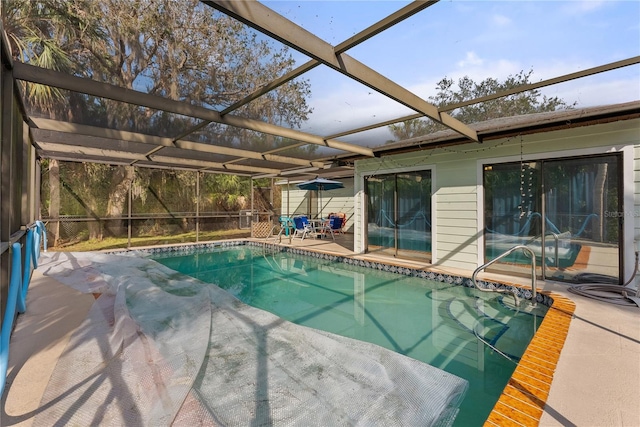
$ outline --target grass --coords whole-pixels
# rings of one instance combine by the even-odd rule
[[[128,241],[127,237],[119,238],[108,237],[101,240],[90,240],[71,243],[47,248],[52,251],[95,251],[128,248]],[[153,236],[131,237],[131,247],[152,246],[196,242],[196,236],[195,232],[190,232],[181,234],[162,236]],[[251,237],[250,230],[225,230],[205,232],[199,232],[198,242]]]

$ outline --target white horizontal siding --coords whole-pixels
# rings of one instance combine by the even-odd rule
[[[577,155],[590,155],[629,150],[624,147],[633,147],[633,171],[629,171],[625,187],[625,194],[633,193],[633,206],[634,212],[633,233],[636,240],[640,241],[640,131],[640,120],[636,119],[609,123],[487,141],[482,144],[472,143],[439,149],[412,152],[355,162],[358,179],[367,175],[399,172],[403,170],[419,170],[430,169],[434,171],[433,206],[434,262],[446,267],[473,270],[478,266],[482,256],[479,244],[483,226],[482,171],[483,163],[516,162],[520,160],[559,158]],[[355,248],[361,248],[363,244],[356,242]],[[361,228],[363,223],[357,222],[356,227]],[[361,235],[356,235],[356,239],[363,239]],[[624,255],[628,263],[629,256]],[[358,203],[364,202],[363,197]]]
[[[436,178],[436,188],[434,201],[437,229],[434,234],[437,240],[435,262],[442,262],[451,267],[473,270],[477,263],[477,239],[478,215],[476,178],[477,174],[475,160],[471,159],[458,158],[458,161],[447,161],[438,164]]]
[[[439,242],[455,244],[467,246],[470,246],[470,239],[474,240],[475,244],[475,236],[469,237],[467,233],[461,233],[457,234],[452,232],[453,233],[448,233],[444,234],[438,238]]]
[[[438,216],[438,222],[439,232],[442,232],[443,228],[455,228],[464,230],[465,229],[471,229],[473,234],[475,234],[477,227],[477,221],[475,218],[471,219],[463,219],[451,218],[447,216],[444,217]]]
[[[438,244],[438,250],[440,250],[447,254],[454,252],[458,254],[468,254],[475,255],[476,251],[476,244],[469,244],[468,241],[465,243],[449,243],[445,241],[439,239]],[[475,264],[475,257],[473,261]],[[452,236],[446,236],[450,238]]]
[[[462,270],[467,271],[473,271],[468,267],[471,265],[475,265],[477,261],[476,260],[476,255],[474,254],[463,253],[449,252],[442,260],[441,265],[446,265],[447,268]],[[475,267],[472,269],[475,270]]]
[[[308,206],[307,192],[296,188],[291,188],[287,196],[286,190],[285,192],[285,187],[283,187],[282,202],[282,215],[287,215],[291,216],[303,214],[307,214]]]
[[[445,190],[441,190],[438,194],[438,202],[446,207],[446,203],[455,203],[466,202],[471,199],[475,201],[476,195],[475,191],[471,192],[460,192],[450,193],[448,188]]]
[[[301,215],[307,215],[311,217],[315,217],[322,211],[322,216],[326,217],[331,213],[345,213],[347,220],[346,231],[352,230],[354,219],[354,197],[353,178],[348,179],[340,180],[345,186],[344,188],[331,190],[322,191],[321,200],[316,191],[300,190],[293,184],[289,184],[288,206],[289,210],[287,210],[287,186],[283,184],[282,191],[282,214],[286,215],[288,211],[290,216]],[[322,203],[322,207],[320,210],[320,203]]]
[[[463,220],[468,220],[470,219],[475,221],[478,213],[474,210],[463,210],[457,209],[459,210],[438,210],[438,218],[458,219]]]
[[[471,227],[453,227],[449,226],[448,228],[447,226],[447,233],[448,235],[457,236],[465,236],[469,237],[472,232],[470,231]],[[439,235],[438,239],[443,238],[444,238],[444,235]],[[438,229],[440,229],[440,225],[438,225]],[[472,230],[476,230],[475,226]]]
[[[449,212],[467,212],[471,211],[475,213],[477,209],[477,204],[475,200],[475,194],[474,196],[474,200],[465,202],[441,202],[438,197],[438,211],[444,213],[447,217]]]

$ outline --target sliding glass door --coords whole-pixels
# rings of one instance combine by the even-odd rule
[[[622,221],[618,213],[622,211],[621,170],[621,155],[605,155],[601,156],[544,160],[532,162],[486,165],[484,171],[485,231],[485,261],[491,260],[515,245],[526,244],[535,254],[540,273],[546,278],[579,283],[589,282],[620,283]],[[495,264],[497,270],[503,272],[513,272],[527,270],[531,261],[519,251]]]
[[[431,256],[431,171],[414,171],[400,173],[371,176],[366,178],[367,206],[367,230],[367,252],[379,252],[399,257],[414,258],[425,260],[430,260]]]
[[[546,232],[546,246],[553,250],[545,256],[551,261],[547,273],[549,277],[576,282],[595,282],[616,283],[620,282],[620,254],[622,231],[621,218],[615,214],[622,211],[620,184],[620,156],[613,155],[601,157],[546,161],[544,171],[544,183],[545,187],[544,210],[549,223]]]

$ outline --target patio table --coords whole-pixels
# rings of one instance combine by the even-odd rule
[[[319,218],[315,219],[308,220],[311,225],[316,235],[315,237],[322,237],[325,235],[322,232],[329,220],[324,218]]]

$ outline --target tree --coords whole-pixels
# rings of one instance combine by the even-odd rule
[[[56,10],[63,3],[54,1],[5,1],[3,5],[3,26],[8,38],[14,59],[29,63],[42,68],[65,72],[72,72],[72,64],[69,52],[70,48],[66,41],[75,37],[70,35],[74,30],[74,26],[70,24],[69,15]],[[23,84],[27,92],[26,103],[39,112],[46,115],[62,115],[67,108],[67,104],[65,100],[66,92],[59,89],[37,84]]]
[[[195,0],[177,2],[173,0],[107,0],[100,2],[85,0],[7,0],[5,4],[4,25],[10,39],[15,57],[25,62],[152,94],[220,110],[226,108],[268,82],[292,69],[294,61],[287,47],[277,48],[271,43],[251,32],[242,24]],[[86,124],[172,137],[194,126],[196,120],[128,104],[72,92],[55,90],[37,85],[27,85],[27,104],[32,113]],[[300,127],[311,111],[306,101],[311,89],[307,80],[296,79],[241,107],[235,114],[280,125]],[[258,135],[213,123],[192,136],[199,142],[222,144],[241,147],[249,140],[263,144],[271,149],[290,144],[286,140],[265,135]],[[114,172],[106,179],[111,183],[106,187],[95,181],[95,188],[101,188],[107,193],[87,195],[109,201],[108,214],[117,215],[123,212],[126,191],[135,174],[109,169]],[[95,170],[87,170],[87,177],[99,177]],[[87,205],[97,205],[92,200]]]
[[[577,103],[569,104],[557,97],[549,97],[541,94],[540,90],[535,89],[492,100],[466,106],[450,112],[451,116],[467,124],[476,123],[492,119],[572,108]],[[429,101],[440,108],[466,101],[510,90],[531,83],[530,78],[534,71],[526,72],[522,71],[515,75],[510,75],[505,81],[501,82],[493,78],[487,78],[479,83],[475,82],[467,76],[459,79],[456,86],[454,80],[444,77],[437,85],[437,94],[428,98]],[[389,126],[396,140],[402,140],[420,136],[446,129],[443,125],[431,120],[422,118],[409,120]]]

